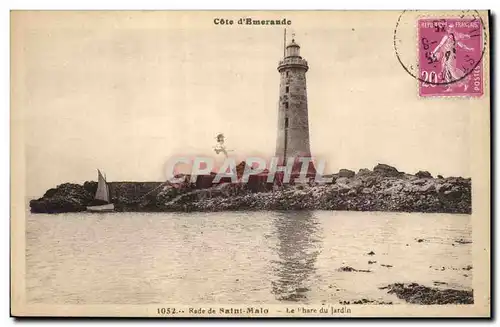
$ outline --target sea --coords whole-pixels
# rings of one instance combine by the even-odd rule
[[[471,219],[469,215],[449,214],[324,211],[295,211],[277,212],[250,212],[180,213],[106,213],[28,214],[26,229],[26,295],[28,303],[59,304],[237,304],[322,303],[337,304],[342,301],[371,300],[398,303],[404,302],[382,288],[392,283],[417,283],[428,286],[470,290],[472,286]]]

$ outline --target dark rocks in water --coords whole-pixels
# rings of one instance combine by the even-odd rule
[[[467,266],[461,269],[464,270],[469,271],[473,269],[472,265],[469,265]]]
[[[87,205],[94,199],[94,194],[87,191],[82,185],[69,183],[58,185],[55,189],[50,189],[45,193],[43,197],[35,200],[31,200],[30,203],[31,212],[36,213],[55,213],[74,212],[85,211]]]
[[[368,253],[366,254],[368,255],[375,255],[375,252],[371,251]]]
[[[416,177],[421,178],[433,178],[433,176],[427,171],[418,171],[415,175]]]
[[[428,305],[459,304],[474,304],[473,291],[450,289],[446,289],[423,286],[416,283],[407,284],[401,283],[396,283],[388,285],[388,294],[394,294],[399,298],[404,300],[409,303],[415,304]]]
[[[443,179],[444,177],[441,175],[437,175],[438,180],[439,179]]]
[[[396,177],[402,175],[402,173],[398,171],[395,167],[390,166],[386,164],[381,164],[379,163],[374,167],[373,171],[384,176]]]
[[[345,169],[340,169],[338,176],[341,177],[351,178],[355,176],[355,172],[351,170]]]
[[[338,271],[349,272],[357,271],[357,270],[349,266],[344,266],[340,268],[339,267]]]
[[[344,266],[340,268],[339,267],[338,271],[343,272],[371,272],[371,270],[368,270],[356,269],[349,266]]]
[[[394,266],[391,265],[381,264],[382,267],[392,268]]]
[[[417,239],[417,242],[420,243],[424,242],[424,239]]]
[[[97,190],[98,184],[97,182],[93,181],[86,181],[85,183],[84,181],[83,187],[85,190],[91,194],[95,194]]]
[[[391,305],[394,303],[390,301],[389,302],[374,300],[364,298],[360,300],[346,301],[339,301],[339,304],[343,305],[360,304],[367,304],[386,305]]]
[[[434,285],[437,285],[435,286],[440,285],[446,285],[449,283],[438,281],[433,281]]]
[[[43,198],[50,198],[56,195],[58,191],[56,188],[52,188],[48,190],[47,190],[43,196]]]
[[[377,261],[368,261],[368,264],[373,264],[377,263]]]
[[[459,244],[469,244],[473,242],[471,240],[459,239],[454,241]]]

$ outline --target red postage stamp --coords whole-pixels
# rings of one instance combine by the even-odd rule
[[[483,28],[481,20],[477,18],[452,18],[448,19],[418,19],[418,40],[419,96],[481,96],[483,92],[483,76],[482,57],[484,52],[483,39]]]

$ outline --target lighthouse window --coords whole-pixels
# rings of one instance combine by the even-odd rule
[[[287,78],[289,76],[289,72],[287,70],[286,75]]]
[[[289,102],[285,102],[285,107],[287,110],[289,106],[288,103]]]
[[[289,117],[285,118],[285,128],[288,128],[288,118]]]
[[[289,86],[286,86],[286,93],[289,93]]]

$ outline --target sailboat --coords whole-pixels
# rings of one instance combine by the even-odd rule
[[[109,186],[107,183],[105,178],[98,169],[98,186],[93,200],[90,206],[87,206],[87,211],[96,212],[107,212],[114,211],[114,204],[110,203],[110,199]]]

